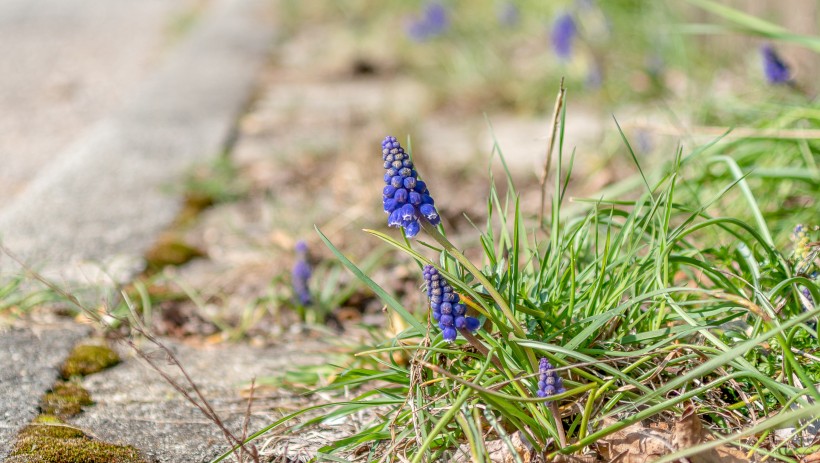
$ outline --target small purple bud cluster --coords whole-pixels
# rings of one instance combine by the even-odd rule
[[[311,267],[308,261],[308,251],[307,244],[303,241],[298,241],[295,247],[297,258],[292,269],[292,284],[296,298],[302,306],[309,306],[312,302],[312,298],[308,286],[312,271]]]
[[[449,20],[447,11],[444,6],[437,2],[430,2],[425,7],[421,17],[415,19],[408,25],[407,32],[409,37],[413,40],[419,42],[424,41],[442,34],[446,31],[449,26]]]
[[[384,211],[389,214],[388,225],[395,227],[403,227],[406,238],[414,238],[420,231],[419,219],[424,218],[431,224],[435,226],[441,221],[425,183],[417,179],[417,173],[410,158],[395,137],[389,136],[382,141],[382,151],[385,171],[384,180],[386,184],[383,191],[383,201]]]
[[[433,317],[442,331],[443,339],[449,342],[455,341],[457,334],[457,330],[465,329],[469,331],[476,331],[480,325],[480,320],[466,315],[466,307],[460,301],[459,295],[453,291],[452,287],[442,278],[437,269],[430,265],[425,265],[423,272],[427,293],[432,311]]]
[[[573,41],[577,32],[576,24],[572,16],[568,13],[563,13],[555,19],[550,35],[552,46],[555,53],[559,58],[566,60],[570,58],[572,54],[572,49]]]
[[[557,375],[547,358],[541,358],[539,365],[539,376],[537,396],[542,398],[549,397],[566,392],[561,377]]]
[[[770,84],[785,84],[790,82],[792,77],[791,72],[789,68],[770,44],[766,44],[760,48],[763,60],[763,68],[765,77]]]

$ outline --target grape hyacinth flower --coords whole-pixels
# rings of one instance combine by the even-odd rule
[[[445,341],[451,342],[456,339],[457,331],[465,329],[471,332],[477,330],[480,325],[480,320],[466,315],[466,306],[460,302],[459,296],[440,274],[436,268],[431,265],[426,265],[423,270],[427,293],[433,317],[438,323]]]
[[[791,82],[791,72],[789,68],[770,44],[767,44],[762,46],[760,50],[763,58],[763,68],[766,79],[771,84],[785,84]]]
[[[557,375],[547,358],[541,358],[539,364],[538,387],[537,396],[543,398],[549,397],[566,392],[561,377]]]
[[[312,298],[308,286],[309,280],[312,274],[312,270],[308,260],[308,251],[307,244],[303,241],[298,241],[295,247],[297,258],[292,269],[292,285],[298,301],[302,306],[309,306],[312,302]]]
[[[572,53],[572,44],[577,31],[575,21],[569,13],[563,13],[557,17],[553,24],[550,36],[553,49],[556,55],[560,58],[566,60],[570,58]]]
[[[434,226],[441,221],[425,183],[417,178],[417,174],[412,161],[395,137],[389,136],[382,141],[382,151],[385,171],[384,180],[386,184],[383,191],[383,201],[384,211],[389,214],[388,225],[394,227],[403,227],[406,238],[414,238],[419,232],[421,227],[419,222],[422,218]]]
[[[435,37],[444,33],[447,29],[449,25],[449,20],[447,12],[444,6],[437,2],[431,2],[426,5],[421,17],[414,19],[409,25],[407,29],[408,36],[413,40],[419,42]]]

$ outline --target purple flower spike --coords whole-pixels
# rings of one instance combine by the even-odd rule
[[[565,392],[566,390],[563,385],[561,377],[557,375],[547,358],[541,358],[539,365],[539,376],[537,396],[543,398],[548,397]]]
[[[435,226],[440,222],[440,217],[429,194],[426,185],[423,181],[418,180],[412,161],[395,137],[387,136],[382,143],[382,151],[384,164],[386,171],[384,179],[386,184],[383,190],[383,208],[388,215],[388,225],[394,227],[403,227],[406,238],[414,238],[420,231],[421,227],[420,220],[425,220]]]
[[[441,276],[436,268],[430,265],[426,265],[423,270],[423,274],[426,286],[433,319],[438,322],[444,340],[451,342],[455,340],[458,330],[476,331],[480,326],[480,321],[473,317],[466,316],[466,307],[460,301],[460,297],[453,289]]]
[[[563,13],[557,17],[553,24],[550,36],[553,49],[556,55],[562,59],[567,60],[571,57],[573,41],[577,31],[575,23],[571,15],[567,13]]]
[[[444,6],[437,2],[429,2],[426,6],[420,17],[413,20],[408,26],[407,32],[409,37],[413,40],[419,42],[424,41],[442,34],[449,28],[449,19],[447,11]]]
[[[309,280],[312,274],[312,270],[308,260],[308,251],[307,244],[303,241],[298,241],[295,247],[297,258],[292,269],[292,284],[296,298],[302,306],[309,306],[312,302],[312,298],[309,289]]]
[[[789,68],[769,43],[760,48],[763,60],[763,68],[766,79],[771,84],[785,84],[791,82],[791,72]]]

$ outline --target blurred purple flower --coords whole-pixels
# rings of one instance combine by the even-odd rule
[[[537,396],[543,398],[548,397],[565,392],[566,390],[563,385],[562,378],[554,371],[553,367],[546,357],[540,359],[539,368],[538,385]]]
[[[312,302],[312,298],[309,289],[309,281],[312,274],[312,270],[308,260],[308,251],[307,244],[303,241],[298,241],[295,247],[297,258],[292,269],[292,285],[298,302],[303,306],[309,306]]]
[[[382,141],[382,149],[385,171],[384,180],[386,184],[383,190],[383,203],[384,211],[389,214],[388,225],[395,227],[403,227],[406,238],[414,238],[421,229],[419,220],[423,219],[435,226],[441,221],[425,183],[417,178],[417,174],[412,161],[395,137],[389,136]]]
[[[505,2],[498,8],[497,15],[498,22],[505,27],[512,27],[518,24],[520,17],[520,12],[518,7],[511,1]]]
[[[569,13],[562,13],[554,21],[550,35],[552,46],[555,53],[558,57],[565,60],[570,58],[572,53],[572,44],[577,31],[575,21]]]
[[[460,301],[460,297],[432,265],[426,265],[423,270],[423,274],[433,316],[442,332],[443,340],[451,342],[457,338],[457,330],[476,331],[480,326],[480,320],[466,315],[466,307]]]
[[[771,84],[783,84],[791,82],[791,73],[789,68],[782,60],[773,47],[769,44],[765,44],[760,49],[763,61],[763,68],[766,79]]]
[[[419,42],[435,37],[444,33],[449,26],[449,19],[447,11],[444,6],[437,2],[430,2],[425,7],[421,16],[413,19],[407,27],[407,34],[413,40]]]

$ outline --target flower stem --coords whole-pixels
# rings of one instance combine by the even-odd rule
[[[562,449],[567,446],[567,441],[560,413],[558,409],[557,405],[555,401],[548,402],[548,407],[554,419],[559,438],[559,442]]]
[[[471,332],[466,329],[460,329],[459,331],[464,338],[479,352],[486,357],[490,359],[499,370],[501,372],[506,371],[497,356],[489,357],[489,351],[486,346],[483,345],[479,339],[474,336]]]

